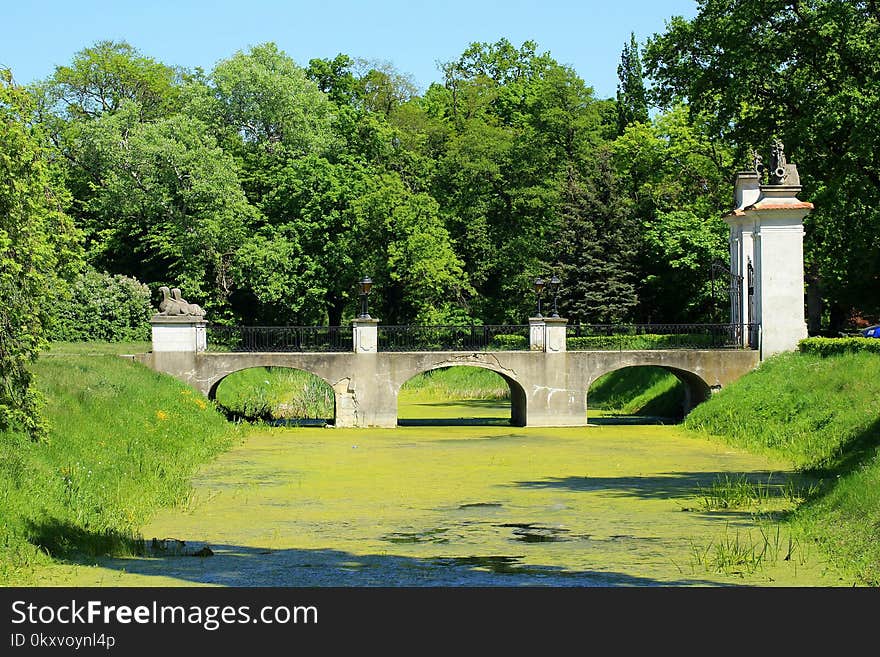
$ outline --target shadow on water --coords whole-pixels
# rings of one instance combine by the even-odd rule
[[[588,416],[588,424],[600,426],[614,426],[621,425],[625,426],[638,425],[669,425],[680,424],[680,419],[667,417],[643,415],[604,415],[602,416]]]
[[[411,419],[401,418],[397,420],[399,426],[511,426],[510,420],[506,418],[427,418]]]
[[[442,554],[424,558],[417,558],[384,554],[357,554],[331,549],[273,549],[250,546],[210,545],[201,555],[161,556],[138,558],[104,558],[97,564],[103,568],[120,572],[120,580],[112,585],[125,585],[126,575],[172,578],[182,582],[237,587],[273,586],[282,587],[437,586],[554,586],[587,587],[718,586],[719,582],[692,578],[665,580],[635,576],[620,572],[593,570],[568,570],[555,566],[526,563],[524,554],[502,555],[446,556]],[[95,559],[70,557],[66,563],[87,566],[95,566]],[[149,586],[140,576],[132,584],[139,586]],[[168,585],[166,579],[156,585]]]
[[[480,399],[478,400],[458,400],[419,402],[412,403],[418,408],[419,417],[398,417],[398,426],[443,426],[456,427],[479,426],[511,426],[509,403],[502,400]],[[458,411],[459,416],[450,416],[450,412]]]
[[[769,497],[783,498],[786,494],[785,487],[790,482],[797,484],[812,479],[805,477],[801,477],[793,473],[764,471],[734,472],[725,471],[709,472],[677,472],[663,473],[659,476],[635,477],[555,477],[529,481],[518,481],[511,484],[518,487],[533,489],[556,489],[585,492],[604,492],[617,496],[637,497],[645,499],[658,499],[692,497],[722,479],[732,478],[762,487]]]

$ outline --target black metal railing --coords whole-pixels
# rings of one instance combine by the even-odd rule
[[[308,326],[263,327],[259,326],[222,326],[214,325],[207,328],[207,346],[210,351],[257,352],[352,352],[352,331],[350,327]]]
[[[614,350],[704,349],[756,349],[758,344],[759,325],[719,324],[647,324],[625,325],[597,324],[572,324],[567,326],[567,349],[571,351]]]
[[[718,324],[570,324],[565,328],[568,351],[691,349],[757,349],[759,342],[760,325]],[[378,327],[378,351],[526,351],[530,349],[528,325],[442,326],[408,325],[386,326]],[[351,352],[353,348],[352,327],[304,326],[271,327],[214,325],[207,328],[207,346],[209,351],[254,352]]]
[[[446,326],[423,326],[417,325],[383,326],[379,325],[378,330],[378,351],[516,351],[529,350],[529,325]]]

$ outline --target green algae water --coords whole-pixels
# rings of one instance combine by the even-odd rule
[[[729,585],[837,586],[843,583],[805,540],[794,537],[773,516],[787,507],[783,497],[763,500],[756,508],[718,511],[701,508],[701,493],[723,476],[785,484],[791,476],[782,464],[699,438],[676,426],[606,425],[577,428],[517,428],[504,424],[508,404],[483,402],[426,402],[403,397],[400,418],[416,424],[392,429],[270,428],[256,430],[244,443],[219,457],[196,477],[192,497],[184,507],[163,511],[142,531],[145,539],[176,539],[191,547],[208,546],[212,556],[191,556],[155,551],[150,557],[118,559],[46,570],[41,585],[179,586],[706,586]],[[438,420],[440,426],[421,425],[426,418]],[[474,424],[456,426],[466,417]]]

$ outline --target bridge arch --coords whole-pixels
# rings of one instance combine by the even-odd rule
[[[697,405],[709,399],[712,393],[712,388],[702,376],[696,372],[666,364],[651,362],[644,363],[626,363],[616,367],[611,367],[594,375],[587,385],[587,408],[590,406],[589,394],[592,387],[600,378],[610,373],[627,369],[646,367],[661,369],[675,376],[683,385],[683,395],[681,411],[681,417],[685,416]]]
[[[225,404],[223,400],[218,398],[219,387],[232,376],[252,371],[257,374],[256,379],[262,379],[267,389],[283,389],[285,385],[289,386],[304,385],[304,393],[311,394],[312,399],[294,398],[291,404],[282,403],[282,412],[302,413],[307,406],[311,406],[316,417],[312,418],[307,414],[294,419],[321,419],[333,422],[336,416],[336,397],[334,387],[327,378],[307,368],[288,365],[270,365],[248,364],[240,367],[231,368],[219,374],[206,386],[208,398],[217,402],[234,415],[246,415]],[[306,388],[313,381],[320,382],[318,388]],[[296,381],[297,375],[306,375],[300,381]],[[245,388],[249,384],[254,387],[254,381],[245,382]],[[298,400],[303,400],[303,404],[296,404]]]
[[[501,377],[507,385],[510,391],[510,402],[511,408],[510,423],[514,426],[526,426],[527,420],[527,403],[528,397],[525,389],[522,384],[513,377],[510,373],[500,366],[480,360],[473,361],[457,359],[452,362],[442,362],[413,368],[403,373],[395,385],[394,394],[398,404],[401,390],[405,383],[418,376],[427,373],[452,367],[471,367],[491,371]]]

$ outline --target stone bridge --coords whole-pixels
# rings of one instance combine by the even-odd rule
[[[397,395],[405,382],[421,373],[450,366],[467,366],[487,369],[497,373],[507,382],[511,392],[511,423],[518,426],[584,426],[587,422],[588,390],[594,381],[608,372],[631,366],[658,366],[672,373],[684,383],[686,392],[685,412],[717,390],[752,370],[759,363],[759,352],[746,349],[688,350],[610,351],[519,351],[459,352],[234,353],[155,351],[135,357],[153,369],[175,376],[213,398],[221,381],[233,372],[256,367],[288,367],[306,371],[320,378],[333,388],[335,396],[335,427],[395,427],[398,422]]]
[[[672,373],[686,385],[685,412],[717,390],[755,368],[763,358],[797,348],[798,341],[807,335],[804,311],[803,219],[814,207],[796,197],[801,188],[796,166],[785,159],[782,143],[775,142],[768,184],[763,165],[736,174],[733,211],[724,217],[729,226],[731,323],[723,329],[735,338],[718,349],[693,345],[685,349],[653,349],[642,351],[567,351],[566,319],[538,316],[529,320],[528,351],[496,351],[489,344],[467,351],[383,351],[377,348],[377,322],[365,312],[369,286],[362,289],[364,311],[352,324],[352,335],[345,349],[335,345],[321,353],[260,353],[256,348],[244,353],[218,353],[207,351],[204,311],[180,298],[180,290],[163,288],[164,299],[153,321],[153,351],[135,357],[150,367],[175,376],[213,397],[220,382],[232,372],[255,367],[288,367],[307,371],[327,382],[335,392],[335,426],[397,426],[397,395],[407,379],[438,368],[461,365],[489,369],[502,376],[511,389],[511,421],[520,426],[577,426],[586,424],[589,386],[605,373],[631,366],[658,366]]]

